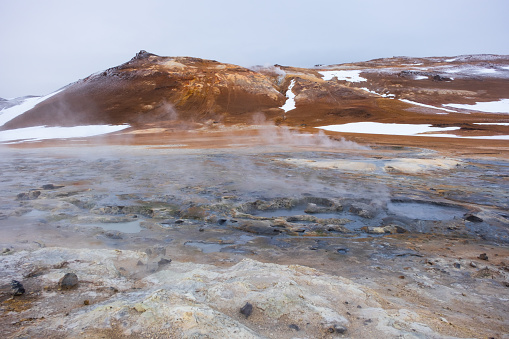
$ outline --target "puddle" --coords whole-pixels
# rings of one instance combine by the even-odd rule
[[[142,229],[140,225],[141,221],[140,220],[137,220],[129,222],[109,223],[104,223],[90,224],[84,225],[82,226],[93,227],[99,227],[107,231],[117,231],[125,233],[137,233],[141,231]]]
[[[307,213],[302,209],[278,209],[276,210],[270,210],[256,211],[250,214],[259,217],[265,217],[269,218],[278,217],[287,217],[303,215],[308,215],[313,216],[320,219],[326,219],[339,218],[340,214],[336,213]]]
[[[452,220],[456,218],[460,218],[467,212],[462,207],[446,206],[422,202],[391,202],[387,204],[388,213],[406,217],[413,219],[435,221]]]
[[[209,253],[220,252],[222,248],[229,246],[232,246],[232,244],[227,244],[209,243],[197,242],[193,241],[185,242],[185,246],[189,246],[194,247],[199,249],[204,253]]]

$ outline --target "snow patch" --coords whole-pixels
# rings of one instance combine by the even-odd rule
[[[472,124],[479,125],[494,125],[505,126],[509,126],[509,123],[474,123]]]
[[[433,106],[420,103],[419,103],[404,99],[400,99],[400,101],[414,105],[420,106],[428,108],[430,108],[438,110],[444,110],[444,111],[456,113],[456,111],[443,108]]]
[[[295,101],[295,95],[292,90],[295,84],[295,80],[293,79],[290,84],[286,93],[286,97],[288,98],[283,106],[279,107],[285,111],[285,113],[296,108]]]
[[[473,105],[465,104],[445,104],[442,106],[446,106],[455,108],[472,110],[490,113],[509,113],[509,99],[502,99],[498,101],[486,102],[477,102]]]
[[[350,82],[361,82],[366,81],[368,80],[360,76],[361,70],[341,70],[337,71],[319,71],[319,73],[323,75],[323,80],[327,81],[331,80],[335,77],[339,80],[344,80]]]
[[[355,133],[368,134],[387,135],[410,136],[440,137],[455,138],[482,139],[505,140],[509,140],[509,135],[481,136],[460,136],[452,134],[434,134],[430,132],[438,132],[459,130],[461,127],[433,127],[428,124],[397,124],[370,122],[360,122],[356,123],[350,123],[339,125],[333,125],[317,127],[318,128],[330,131],[346,133]]]
[[[478,69],[475,71],[479,74],[493,74],[497,72],[496,69],[488,68],[480,68],[482,69]]]
[[[389,98],[393,99],[395,96],[394,94],[380,94],[374,91],[370,90],[367,88],[360,88],[360,89],[365,91],[382,97]]]
[[[318,128],[330,131],[349,133],[377,134],[386,135],[390,135],[413,136],[424,133],[432,132],[457,130],[460,127],[432,127],[428,124],[392,124],[372,122],[360,122],[356,123],[350,123],[338,125],[333,125],[318,127]]]
[[[413,79],[418,80],[424,80],[428,79],[428,76],[418,75]]]
[[[18,105],[7,108],[0,111],[0,126],[4,125],[8,122],[24,113],[33,108],[38,104],[53,96],[58,93],[64,89],[57,91],[45,96],[41,97],[34,97],[28,98]]]
[[[127,124],[122,125],[92,125],[68,127],[54,127],[38,126],[15,129],[0,131],[0,142],[5,143],[9,142],[12,143],[30,141],[36,141],[52,139],[57,139],[80,138],[96,136],[116,132],[131,127]]]

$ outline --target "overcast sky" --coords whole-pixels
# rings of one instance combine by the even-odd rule
[[[163,56],[194,56],[247,66],[259,64],[277,64],[308,67],[318,64],[332,64],[395,56],[449,56],[484,53],[509,54],[509,0],[315,0],[311,1],[261,0],[252,1],[232,0],[136,0],[109,1],[105,0],[0,0],[0,97],[9,98],[31,94],[38,95],[47,94],[88,75],[120,64],[130,59],[141,49]]]

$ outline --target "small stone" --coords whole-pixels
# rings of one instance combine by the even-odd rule
[[[465,220],[472,222],[479,223],[483,222],[483,219],[479,217],[472,214],[466,214],[464,218],[465,218]]]
[[[158,266],[163,266],[171,263],[172,260],[170,259],[161,258],[158,263]]]
[[[330,332],[332,333],[336,333],[343,334],[347,332],[347,328],[341,325],[334,325],[334,332]]]
[[[470,266],[474,268],[478,267],[476,266],[478,265],[474,262],[470,262]]]
[[[13,280],[12,279],[11,284],[12,294],[15,296],[19,296],[25,293],[25,289],[22,284],[19,281]]]
[[[87,299],[88,300],[84,300],[84,305],[89,305],[90,303],[91,302]]]
[[[488,257],[486,253],[483,253],[479,255],[478,258],[482,260],[486,260],[487,262],[488,258]]]
[[[240,313],[244,315],[247,319],[252,313],[253,307],[251,306],[253,305],[248,302],[246,302],[246,304],[240,309]]]
[[[76,274],[74,273],[66,273],[60,280],[58,283],[59,288],[62,289],[70,289],[75,288],[78,284],[78,278]]]
[[[460,263],[454,263],[454,267],[458,269],[462,267],[461,266]]]
[[[300,329],[298,325],[294,324],[290,324],[289,327],[291,329],[292,329],[296,331],[300,331]]]
[[[2,254],[6,254],[12,251],[11,250],[10,248],[3,248],[2,250]]]
[[[199,232],[204,232],[204,228],[199,228]]]
[[[400,277],[399,275],[399,279],[405,279],[405,276],[401,275]]]
[[[139,259],[136,265],[139,266],[143,266],[144,265],[142,261],[140,260]]]

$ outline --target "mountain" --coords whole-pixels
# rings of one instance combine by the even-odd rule
[[[256,66],[250,69],[230,64],[190,57],[162,57],[141,50],[136,56],[126,63],[92,75],[67,86],[26,111],[5,122],[2,129],[10,129],[34,126],[69,126],[103,124],[119,125],[128,124],[134,128],[177,126],[180,122],[186,122],[186,126],[200,126],[208,121],[226,124],[251,123],[254,114],[263,113],[269,121],[294,127],[313,127],[332,124],[366,121],[409,123],[421,123],[459,126],[481,121],[507,121],[509,110],[499,109],[487,114],[474,105],[479,102],[499,102],[508,98],[509,78],[509,56],[487,55],[418,58],[398,57],[379,59],[364,62],[304,68],[277,65],[269,67]]]

